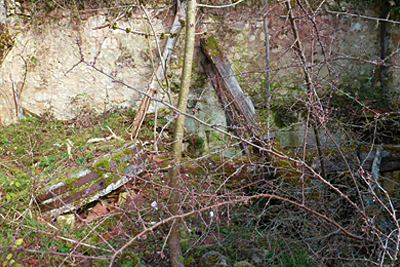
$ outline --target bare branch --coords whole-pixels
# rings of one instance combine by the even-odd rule
[[[216,6],[212,5],[201,4],[197,4],[197,6],[201,7],[212,8],[224,8],[234,6],[244,1],[245,0],[240,0],[236,2],[231,4],[223,5]]]

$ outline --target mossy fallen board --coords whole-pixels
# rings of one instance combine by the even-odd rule
[[[147,155],[141,144],[137,143],[135,144],[128,144],[119,149],[100,158],[94,163],[92,167],[87,168],[83,168],[72,175],[64,181],[46,188],[46,192],[36,197],[36,199],[42,212],[50,212],[54,216],[74,210],[84,205],[94,201],[129,182],[133,177],[138,175],[146,169],[146,163]],[[111,165],[111,155],[116,166],[112,170]]]

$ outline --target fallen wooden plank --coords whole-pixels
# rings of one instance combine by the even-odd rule
[[[241,88],[231,67],[230,63],[218,46],[217,41],[213,38],[206,39],[208,40],[202,39],[200,41],[202,50],[211,64],[214,74],[210,79],[215,81],[212,85],[218,84],[218,88],[214,87],[214,88],[219,96],[223,95],[225,99],[222,104],[225,109],[228,105],[232,106],[231,108],[238,117],[233,119],[236,123],[236,125],[240,125],[245,127],[251,136],[260,136],[261,132],[256,123],[255,116],[255,110],[251,101],[244,93]],[[240,122],[241,117],[245,120]]]
[[[55,196],[60,195],[68,191],[67,187],[63,184],[59,186],[56,186],[54,189],[50,188],[48,192],[44,194],[39,196],[35,199],[40,203],[54,197]],[[76,188],[81,186],[96,178],[97,178],[97,176],[96,172],[90,172],[90,173],[84,176],[80,177],[77,181],[73,183]]]
[[[53,201],[47,202],[45,201],[40,203],[39,206],[40,207],[42,211],[47,211],[59,208],[69,204],[77,200],[86,198],[94,193],[99,191],[103,189],[105,189],[106,184],[106,180],[104,179],[100,179],[102,180],[99,180],[93,185],[79,192],[76,192],[71,195],[67,195],[67,196],[62,198],[58,195],[56,198],[54,194],[54,199],[51,200]]]
[[[55,216],[78,208],[81,206],[96,200],[116,189],[122,186],[144,171],[146,167],[147,154],[143,149],[141,144],[137,143],[127,145],[98,159],[91,167],[84,168],[74,173],[64,180],[54,185],[48,187],[45,192],[35,197],[42,212],[50,212]]]
[[[201,38],[200,42],[203,53],[206,55],[206,59],[202,63],[204,69],[216,93],[226,117],[228,129],[234,133],[237,136],[243,139],[251,138],[255,144],[262,146],[266,143],[275,138],[275,134],[271,133],[268,135],[264,134],[258,126],[255,116],[255,109],[250,99],[243,92],[239,84],[228,60],[218,46],[217,42],[214,38],[210,38],[207,40]],[[245,154],[249,154],[249,148],[242,143],[239,143],[241,148]],[[258,154],[258,149],[252,150]]]

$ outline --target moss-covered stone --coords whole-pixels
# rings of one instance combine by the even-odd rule
[[[227,266],[226,257],[225,257],[218,252],[216,251],[211,251],[209,252],[208,252],[202,256],[200,264],[201,267],[218,267]]]
[[[234,264],[234,267],[252,267],[254,266],[246,261],[240,261],[242,262],[238,262]]]
[[[73,230],[75,225],[75,215],[73,214],[64,214],[66,215],[58,216],[57,219],[57,224],[58,224],[60,228],[67,227],[69,227],[70,230]]]

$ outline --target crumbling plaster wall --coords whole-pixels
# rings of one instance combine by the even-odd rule
[[[351,86],[370,89],[371,84],[358,84],[366,81],[373,82],[374,71],[378,71],[379,48],[379,24],[374,20],[351,16],[330,14],[321,12],[313,17],[318,30],[306,15],[300,11],[294,11],[301,41],[303,45],[308,63],[307,67],[313,67],[313,78],[322,89],[331,89],[330,85],[336,87],[340,90],[345,90],[344,86],[350,86],[347,81],[351,81]],[[262,107],[265,102],[264,85],[265,80],[260,72],[265,69],[265,38],[261,14],[246,12],[237,7],[237,10],[225,13],[209,14],[203,19],[209,27],[209,31],[217,37],[220,44],[226,48],[226,54],[234,65],[236,72],[243,83],[243,87],[259,102],[257,107]],[[273,104],[279,104],[287,101],[288,97],[301,97],[305,90],[305,84],[301,66],[294,48],[294,39],[285,7],[281,5],[270,9],[267,16],[269,24],[272,77],[272,92]],[[387,38],[389,46],[387,56],[398,49],[399,26],[390,26]],[[397,68],[390,68],[389,89],[396,92],[400,90],[399,78],[400,72]],[[399,64],[398,54],[393,54],[389,60],[389,64]],[[372,10],[366,10],[364,14],[371,17],[379,16]],[[328,79],[334,80],[335,84],[327,84]],[[219,19],[223,19],[223,23],[212,23]],[[399,98],[391,99],[395,105]]]
[[[11,31],[16,34],[16,44],[5,59],[0,69],[0,102],[1,122],[6,124],[16,119],[12,93],[11,66],[14,73],[14,78],[18,88],[24,87],[21,96],[22,106],[32,112],[39,114],[50,108],[59,119],[71,119],[74,115],[70,100],[79,95],[85,100],[88,107],[100,112],[115,106],[136,106],[141,98],[140,94],[117,83],[90,67],[82,63],[76,66],[81,57],[78,42],[85,60],[92,63],[96,57],[96,67],[110,74],[143,91],[158,60],[155,39],[133,34],[128,34],[123,30],[112,30],[104,26],[112,22],[113,17],[109,15],[107,10],[100,10],[95,13],[82,13],[78,15],[72,11],[56,9],[45,16],[40,27],[36,28],[28,21],[30,14],[18,7],[18,2],[13,2],[15,6],[9,5],[7,24]],[[357,83],[357,77],[372,76],[376,65],[372,64],[354,64],[356,57],[373,63],[379,57],[379,31],[375,21],[359,18],[322,14],[315,17],[321,42],[324,47],[324,52],[316,39],[316,32],[311,22],[303,15],[298,21],[300,35],[305,48],[308,62],[313,63],[315,80],[324,88],[327,75],[331,75],[336,81],[335,86],[341,86],[341,80],[350,80]],[[242,5],[235,8],[220,10],[203,9],[199,16],[199,31],[208,32],[205,37],[212,36],[217,39],[220,47],[231,62],[238,79],[244,89],[252,98],[258,108],[265,107],[265,74],[265,38],[262,20],[257,8]],[[304,81],[296,54],[293,49],[293,36],[286,16],[287,12],[281,5],[268,11],[269,26],[271,42],[272,90],[273,106],[300,98],[304,95]],[[128,28],[134,31],[148,32],[150,28],[144,12],[137,8],[132,8],[126,11],[130,14],[118,20],[118,27],[122,29]],[[165,11],[160,17],[160,10],[149,10],[153,25],[158,32],[168,32],[173,16],[173,9]],[[178,86],[183,57],[183,38],[179,39],[178,46],[171,59],[171,84]],[[399,70],[391,68],[392,90],[400,89],[399,78]],[[393,26],[389,47],[393,51],[399,38]],[[194,66],[194,71],[202,72],[199,55]],[[367,15],[376,16],[372,11],[368,11]],[[162,49],[164,40],[158,40]],[[399,60],[395,54],[392,61]],[[310,53],[312,46],[315,52]]]
[[[83,63],[77,64],[83,55],[85,61],[93,63],[96,59],[95,67],[106,73],[111,73],[115,77],[140,90],[144,90],[153,68],[150,49],[154,49],[155,40],[141,35],[128,34],[122,30],[113,30],[103,26],[110,23],[110,17],[105,10],[77,19],[72,11],[66,10],[57,10],[48,14],[45,18],[51,18],[35,29],[32,25],[25,21],[29,14],[20,14],[16,5],[14,15],[9,15],[7,22],[10,29],[16,36],[16,44],[7,56],[0,69],[0,95],[0,111],[2,115],[2,123],[8,123],[15,119],[15,111],[12,96],[12,80],[10,66],[13,70],[14,81],[20,90],[23,86],[21,101],[23,107],[32,112],[40,114],[49,109],[60,119],[71,119],[74,115],[71,103],[74,98],[79,97],[85,100],[86,108],[101,112],[114,106],[134,106],[140,98],[137,92],[113,81],[93,68]],[[118,20],[118,27],[124,29],[129,28],[133,31],[147,32],[148,25],[143,13],[136,9],[131,9],[129,18]],[[153,16],[152,22],[156,31],[161,32],[165,31],[163,22]],[[157,62],[157,54],[153,54],[153,61]],[[149,13],[154,16],[154,11]]]

